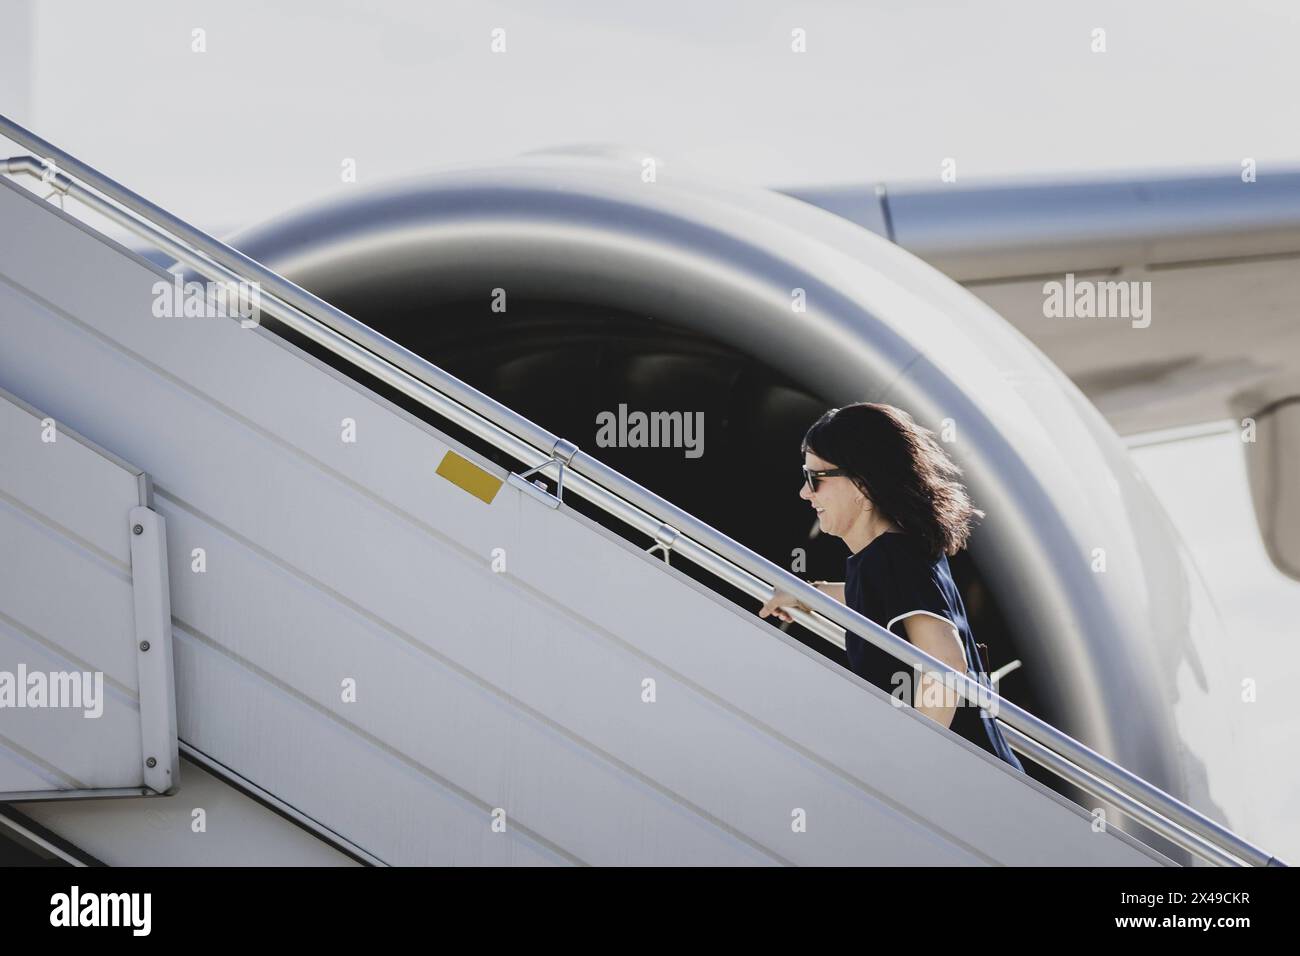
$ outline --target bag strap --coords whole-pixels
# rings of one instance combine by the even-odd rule
[[[1023,773],[1024,768],[1005,738],[994,717],[990,716],[981,706],[980,715],[994,751],[1000,758]],[[968,676],[982,687],[987,688],[990,692],[994,691],[991,679],[987,672],[987,645],[975,643],[972,634],[966,640],[968,652],[974,655],[975,668],[968,668]]]

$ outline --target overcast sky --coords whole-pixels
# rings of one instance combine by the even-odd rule
[[[936,178],[943,158],[956,158],[959,178],[1153,167],[1238,166],[1242,158],[1300,166],[1300,4],[1290,0],[1158,0],[1072,3],[1029,0],[855,0],[780,3],[751,0],[380,2],[366,0],[0,0],[14,29],[0,33],[0,111],[198,225],[223,230],[340,189],[340,161],[353,156],[363,185],[453,162],[498,158],[545,146],[594,141],[626,143],[667,159],[681,158],[735,180],[768,185]],[[493,29],[505,30],[506,52],[491,52]],[[791,51],[795,29],[806,30],[806,53]],[[194,29],[205,30],[206,53],[192,52]],[[1105,52],[1092,52],[1097,27],[1105,31]]]

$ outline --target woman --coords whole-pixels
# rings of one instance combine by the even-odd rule
[[[858,403],[827,411],[808,431],[802,443],[805,482],[799,494],[816,510],[821,531],[841,537],[850,550],[844,583],[812,582],[818,588],[960,672],[985,674],[985,665],[971,635],[962,599],[952,577],[946,557],[965,546],[974,521],[985,513],[974,508],[958,478],[961,473],[928,431],[903,410],[886,404]],[[851,669],[870,683],[914,705],[917,710],[1024,771],[992,719],[929,673],[918,682],[912,669],[851,631],[845,637]],[[779,591],[761,607],[758,615],[792,621],[786,607],[808,608],[787,593]]]

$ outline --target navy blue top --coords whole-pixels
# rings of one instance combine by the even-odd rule
[[[849,607],[906,640],[904,618],[914,611],[928,612],[955,624],[965,648],[973,644],[962,599],[954,582],[945,555],[930,559],[921,538],[904,532],[885,532],[846,560],[845,602]],[[853,632],[846,632],[846,648],[852,670],[869,682],[911,705],[915,699],[919,676],[911,668]],[[980,717],[979,709],[959,697],[950,729],[996,756]],[[967,651],[968,665],[979,667]],[[907,674],[905,683],[896,676]]]

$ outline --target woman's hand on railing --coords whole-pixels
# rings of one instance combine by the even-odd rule
[[[766,601],[758,612],[759,616],[764,618],[770,615],[774,615],[783,621],[790,622],[794,619],[785,608],[793,607],[805,611],[810,610],[806,605],[787,592],[776,590],[771,598]]]

